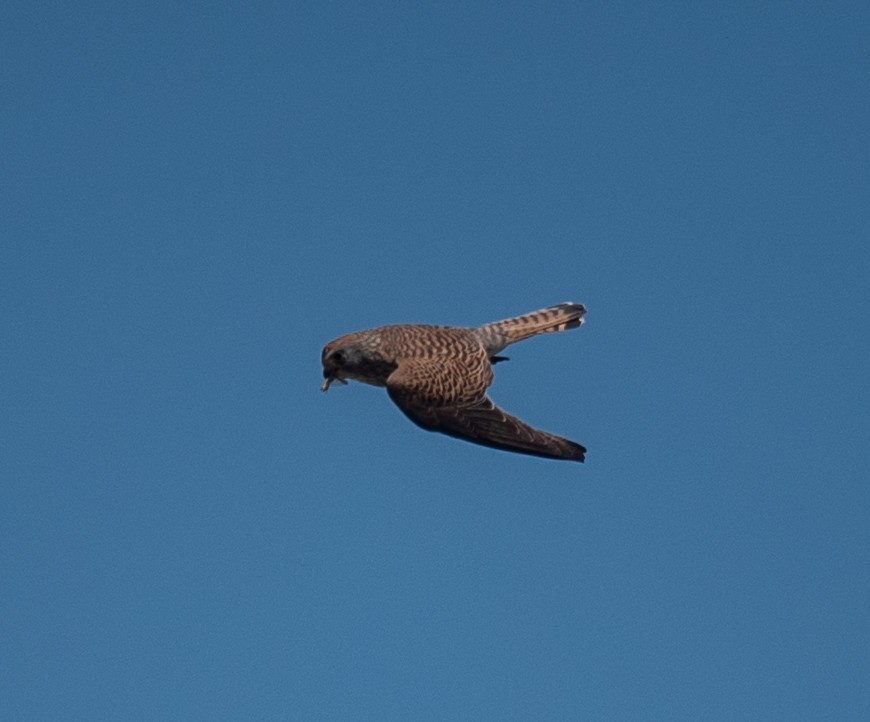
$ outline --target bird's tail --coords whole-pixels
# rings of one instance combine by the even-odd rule
[[[578,327],[582,324],[586,308],[581,304],[567,302],[512,318],[490,323],[479,327],[476,331],[481,341],[491,355],[497,353],[508,345],[537,334],[563,331]]]

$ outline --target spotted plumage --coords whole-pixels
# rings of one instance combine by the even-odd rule
[[[439,432],[480,444],[510,451],[552,458],[584,461],[586,448],[572,441],[534,428],[496,407],[485,393],[493,379],[492,365],[506,359],[498,355],[506,346],[534,335],[571,329],[581,326],[586,309],[582,304],[564,303],[538,311],[474,328],[406,324],[385,326],[347,334],[327,343],[322,352],[323,392],[334,382],[344,383],[349,379],[387,388],[388,395],[413,422],[425,429]]]

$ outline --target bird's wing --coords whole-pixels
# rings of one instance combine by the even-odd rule
[[[469,374],[468,364],[452,360],[428,360],[414,359],[401,362],[387,380],[387,389],[391,398],[413,422],[425,429],[439,432],[479,444],[510,451],[552,458],[584,461],[586,448],[570,440],[534,428],[497,407],[484,393],[491,379],[491,370],[484,354],[488,374],[485,378],[476,374],[476,368]],[[458,379],[467,381],[458,385],[451,382]]]

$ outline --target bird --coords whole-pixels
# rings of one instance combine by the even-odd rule
[[[496,406],[486,393],[494,377],[492,366],[508,359],[499,355],[508,345],[539,334],[564,331],[582,326],[587,309],[581,303],[565,302],[529,313],[476,327],[443,326],[422,324],[394,324],[348,333],[327,343],[322,350],[323,382],[320,390],[327,391],[332,383],[346,384],[348,379],[385,388],[389,397],[410,420],[422,428],[497,449],[548,458],[584,462],[587,448],[571,440],[534,428]]]

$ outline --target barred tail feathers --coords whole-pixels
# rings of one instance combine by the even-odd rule
[[[510,344],[541,333],[558,332],[580,327],[587,309],[581,304],[567,302],[516,317],[491,323],[481,326],[477,330],[484,345],[491,355],[497,353]]]

